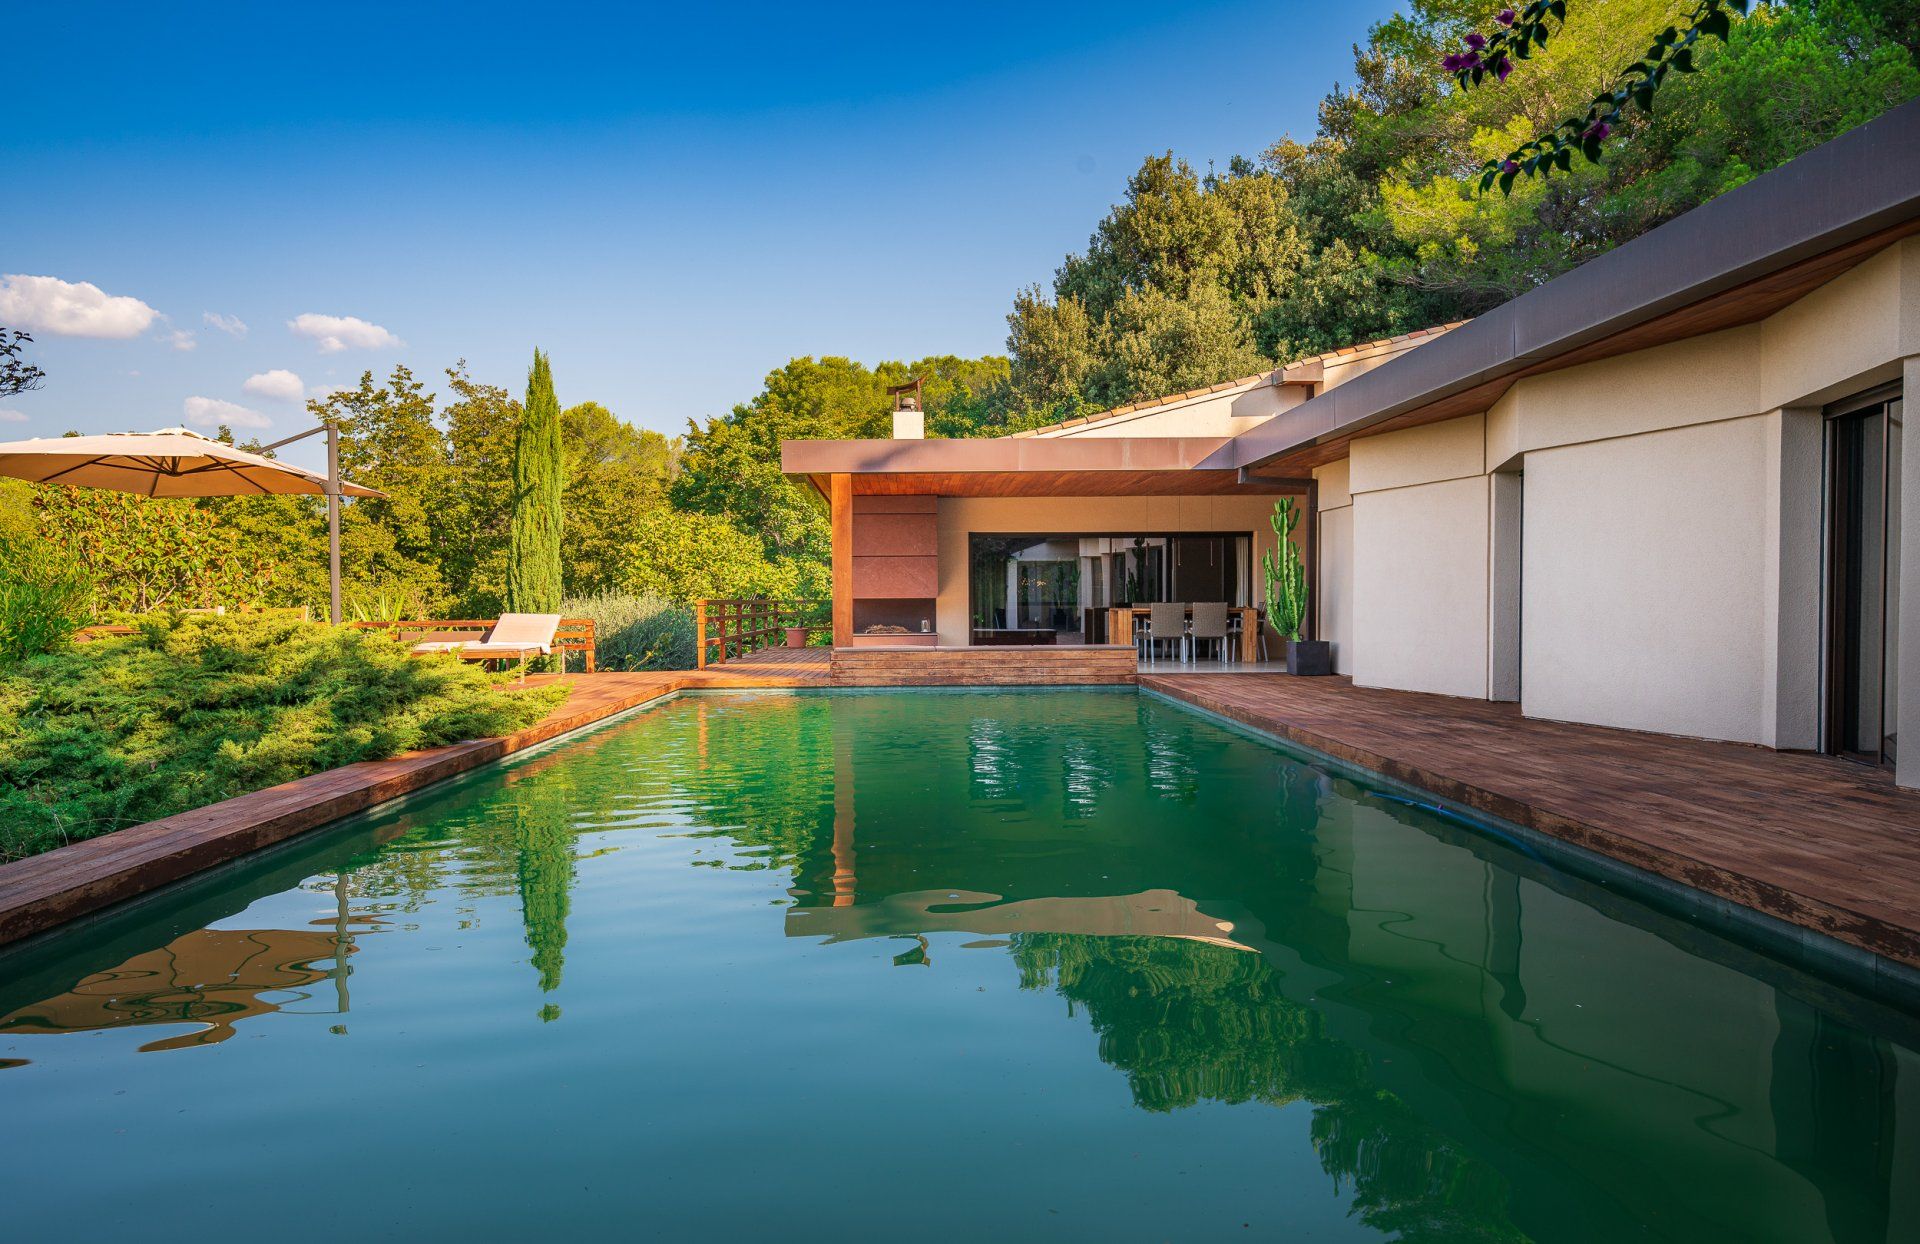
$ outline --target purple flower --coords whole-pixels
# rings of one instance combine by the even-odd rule
[[[1604,141],[1611,133],[1611,127],[1604,119],[1596,122],[1584,131],[1583,136],[1598,141]]]
[[[1486,46],[1487,39],[1476,31],[1465,36],[1465,42],[1467,47],[1477,52]]]
[[[1509,58],[1502,53],[1491,68],[1499,81],[1504,82],[1510,74],[1512,67]]]
[[[1465,67],[1465,57],[1458,54],[1449,54],[1443,60],[1443,67],[1446,72],[1452,73],[1457,72]]]
[[[1502,171],[1508,173],[1514,173],[1518,171],[1519,165],[1510,159],[1503,162],[1501,166]]]
[[[1500,11],[1496,16],[1496,20],[1504,27],[1511,27],[1517,19],[1517,15],[1513,9],[1507,8]]]

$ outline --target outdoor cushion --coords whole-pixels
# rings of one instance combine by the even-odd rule
[[[470,658],[500,655],[523,656],[529,653],[550,654],[554,637],[561,618],[559,614],[504,614],[484,635],[468,638],[434,639],[412,644],[410,652],[417,655],[451,652]]]
[[[536,648],[544,654],[550,651],[561,618],[560,614],[537,614],[509,613],[502,615],[485,637],[485,645],[504,645],[525,648]]]

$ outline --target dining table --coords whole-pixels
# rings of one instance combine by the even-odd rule
[[[1108,619],[1108,643],[1132,646],[1134,640],[1134,630],[1138,619],[1144,619],[1150,615],[1151,606],[1147,604],[1110,606],[1107,611]],[[1262,623],[1262,609],[1250,606],[1230,606],[1228,612],[1240,618],[1240,660],[1247,662],[1258,661],[1259,629]],[[1186,617],[1191,623],[1192,611],[1190,605],[1186,611]]]

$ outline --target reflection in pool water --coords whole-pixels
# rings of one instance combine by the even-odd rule
[[[1528,853],[1337,777],[1148,697],[1067,693],[734,696],[684,700],[273,856],[0,964],[0,1102],[13,1127],[11,1219],[22,1235],[137,1227],[144,1236],[194,1235],[192,1215],[155,1222],[154,1200],[274,1217],[276,1234],[306,1239],[375,1225],[398,1234],[575,1230],[692,1234],[1165,1237],[1228,1234],[1435,1240],[1898,1239],[1920,1236],[1920,1060],[1914,1018],[1553,868]],[[284,1213],[281,1175],[314,1191],[351,1186]]]

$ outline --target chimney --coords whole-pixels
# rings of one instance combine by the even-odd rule
[[[893,400],[892,423],[892,439],[925,439],[925,420],[921,400],[922,378],[914,378],[903,384],[889,387],[887,391]]]

